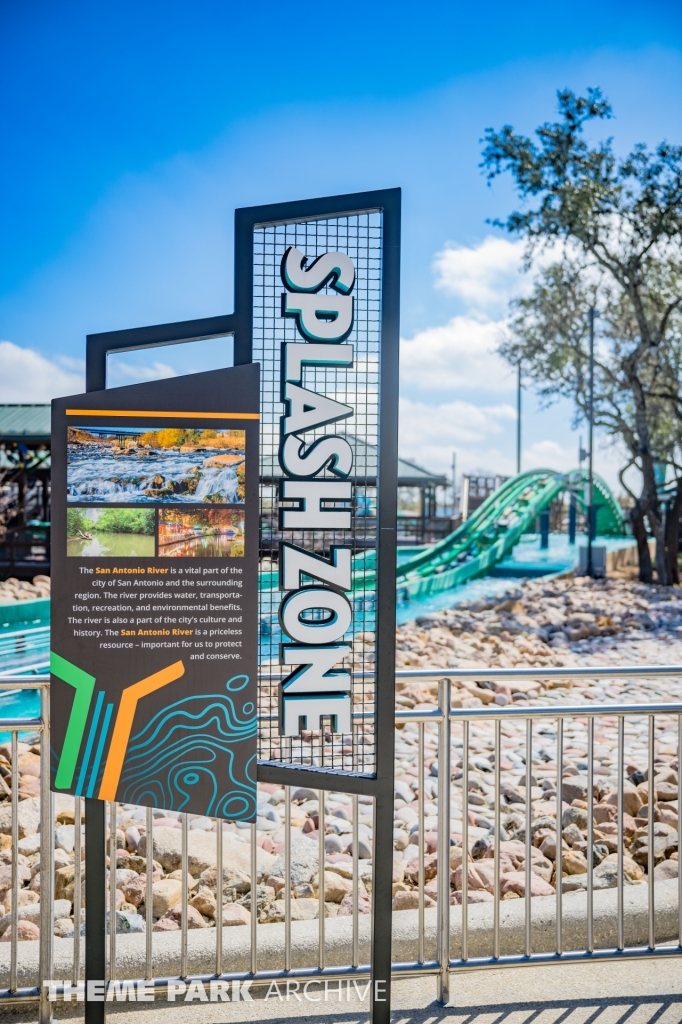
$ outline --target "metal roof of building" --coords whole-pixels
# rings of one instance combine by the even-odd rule
[[[49,442],[51,431],[51,408],[49,404],[2,404],[0,408],[0,442],[36,442],[40,441]]]
[[[410,461],[399,457],[398,462],[398,482],[399,486],[416,486],[424,484],[432,486],[448,486],[449,482],[446,476],[441,474],[435,474],[425,469]]]
[[[0,404],[0,442],[37,441],[50,442],[51,408],[49,404]],[[372,485],[376,483],[377,448],[352,435],[346,435],[354,450],[354,470],[353,479]],[[408,460],[399,457],[398,464],[398,486],[445,486],[448,482],[445,476],[432,473]],[[278,480],[283,476],[275,456],[266,457],[262,461],[262,472],[265,479]]]
[[[354,451],[354,461],[352,479],[359,484],[366,484],[372,486],[376,485],[377,451],[376,447],[353,435],[345,435]],[[446,476],[434,474],[404,459],[398,458],[398,486],[446,486],[448,482]],[[261,462],[261,471],[263,479],[272,482],[278,481],[283,475],[277,457],[273,455],[265,455]]]

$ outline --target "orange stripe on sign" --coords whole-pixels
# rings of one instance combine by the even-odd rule
[[[123,690],[108,753],[104,774],[98,796],[100,800],[114,800],[121,773],[136,709],[138,702],[141,698],[181,677],[185,670],[181,660],[149,676]]]
[[[260,413],[240,413],[206,412],[125,410],[95,409],[70,409],[66,408],[66,416],[88,416],[129,417],[160,418],[217,419],[260,419]]]

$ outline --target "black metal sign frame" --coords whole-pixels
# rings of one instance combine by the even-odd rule
[[[235,211],[235,313],[220,316],[87,336],[86,391],[105,389],[108,354],[229,336],[234,336],[234,365],[253,362],[254,230],[257,226],[284,224],[376,212],[381,213],[381,292],[378,404],[379,411],[377,483],[374,750],[374,772],[328,772],[318,767],[258,762],[258,780],[282,785],[314,787],[370,796],[374,799],[372,922],[371,952],[372,982],[370,992],[372,1021],[378,1024],[390,1024],[392,871],[393,845],[395,620],[400,247],[401,190],[396,188],[240,209]],[[86,799],[88,941],[86,945],[86,978],[105,978],[106,948],[105,803]],[[106,1002],[86,1002],[86,1024],[100,1024],[104,1021]]]

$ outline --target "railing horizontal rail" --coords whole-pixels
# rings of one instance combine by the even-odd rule
[[[444,678],[461,678],[491,680],[506,679],[526,681],[536,679],[583,678],[644,678],[665,677],[672,678],[682,674],[682,665],[658,665],[654,666],[603,666],[593,667],[575,666],[558,668],[541,666],[521,669],[494,668],[458,669],[447,668],[427,669],[399,669],[394,672],[397,679]],[[4,688],[20,684],[27,685],[28,679],[16,673],[0,674],[0,685]],[[29,680],[35,686],[48,685],[50,677],[46,674]],[[374,678],[364,673],[353,673],[354,678]]]
[[[40,996],[40,988],[37,986],[26,986],[13,991],[7,988],[0,988],[0,1005],[10,1005],[38,999]]]
[[[32,674],[23,676],[24,679],[33,679],[47,668],[49,668],[49,659],[42,658],[35,662],[21,663],[15,666],[15,669],[23,673],[30,673]],[[20,689],[24,689],[27,687],[16,687]],[[0,683],[0,688],[3,686]]]
[[[622,949],[614,948],[589,951],[580,950],[558,953],[540,953],[528,955],[503,955],[498,958],[470,958],[466,960],[450,959],[450,968],[454,970],[460,969],[473,970],[497,969],[505,967],[531,967],[563,963],[605,961],[618,961],[628,959],[652,959],[660,957],[681,956],[682,946],[677,944],[668,946],[662,945],[653,948],[646,946],[629,947]]]
[[[615,715],[678,714],[682,713],[682,702],[636,703],[618,703],[612,702],[539,707],[487,706],[480,708],[458,708],[450,710],[450,718],[458,720],[467,719],[497,720],[504,719],[552,718],[601,717]],[[441,710],[427,711],[413,711],[406,709],[395,712],[395,721],[406,722],[439,722],[443,718]]]
[[[49,675],[31,676],[23,676],[19,674],[9,674],[0,676],[0,687],[4,690],[35,689],[42,689],[49,685],[50,678]]]
[[[587,678],[675,677],[682,673],[682,666],[678,665],[647,666],[549,667],[540,666],[525,668],[490,668],[484,667],[473,669],[456,668],[420,669],[397,669],[395,673],[397,679],[442,678],[456,678],[494,680],[513,680],[526,681],[538,679]]]
[[[482,970],[544,966],[564,963],[645,959],[680,956],[682,949],[679,945],[662,945],[652,949],[646,946],[604,949],[588,952],[580,950],[560,953],[547,953],[489,958],[450,959],[450,969]],[[370,965],[317,968],[293,968],[289,970],[259,970],[254,974],[245,971],[225,972],[218,974],[200,974],[176,975],[151,979],[146,983],[153,986],[156,992],[163,993],[167,991],[169,984],[180,982],[200,982],[207,985],[212,981],[241,982],[250,981],[252,986],[269,985],[273,982],[342,981],[369,977]],[[420,962],[400,962],[392,964],[392,977],[436,976],[442,969],[437,959]],[[38,986],[17,989],[14,993],[8,989],[0,989],[0,1003],[4,1005],[36,999],[39,995]],[[64,985],[55,985],[53,990],[58,1002],[64,997]],[[136,980],[123,978],[119,981]]]
[[[49,624],[42,626],[29,626],[6,632],[0,633],[0,641],[22,637],[44,636],[49,637],[50,631]]]
[[[508,719],[598,717],[614,715],[671,714],[682,714],[682,702],[634,703],[600,703],[560,705],[546,707],[540,706],[525,707],[487,706],[479,708],[454,708],[450,710],[450,718],[454,720],[471,719],[489,720]],[[443,714],[439,709],[414,711],[406,709],[395,710],[395,722],[430,723],[436,724],[442,721]],[[373,721],[374,715],[370,712],[359,712],[352,715],[352,721]],[[261,716],[265,721],[276,720],[276,715]]]

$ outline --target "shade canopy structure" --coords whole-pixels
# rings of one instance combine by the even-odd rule
[[[345,435],[354,450],[354,465],[350,478],[365,485],[376,486],[377,451],[376,447],[353,435]],[[434,488],[438,486],[449,486],[449,480],[443,475],[435,474],[403,458],[398,458],[398,487]],[[264,454],[261,460],[261,479],[263,483],[278,483],[283,476],[276,455]]]
[[[407,459],[399,458],[397,465],[397,484],[399,492],[404,488],[419,492],[416,513],[399,514],[399,540],[403,543],[418,543],[436,538],[427,537],[427,527],[437,522],[440,527],[437,537],[444,536],[451,528],[450,517],[437,518],[436,487],[448,488],[451,484],[445,475],[436,474]],[[346,438],[353,449],[354,459],[350,478],[355,486],[356,516],[361,517],[363,530],[366,534],[373,524],[376,509],[377,471],[377,448],[352,434],[345,434]],[[283,477],[276,454],[265,451],[261,457],[261,483],[264,488],[271,488],[272,514],[265,517],[264,528],[269,533],[275,554],[280,535],[276,522],[276,490]],[[367,534],[368,543],[374,544],[373,535]],[[363,544],[357,537],[356,542]]]
[[[0,409],[0,445],[11,446],[21,443],[32,447],[36,445],[50,446],[50,431],[51,409],[50,404],[1,404]]]
[[[49,571],[50,465],[51,437],[51,406],[47,404],[2,404],[0,408],[0,574],[28,577]]]

